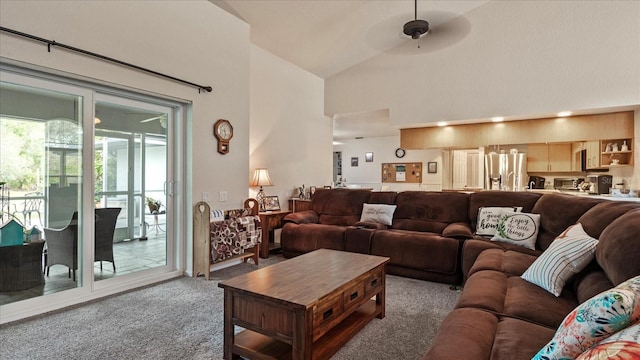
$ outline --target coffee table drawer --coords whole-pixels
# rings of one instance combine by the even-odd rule
[[[313,313],[313,321],[314,327],[320,327],[324,324],[329,323],[342,314],[343,310],[342,292],[337,294],[333,294],[320,299],[316,308]]]
[[[362,300],[365,296],[365,282],[363,281],[351,287],[343,292],[343,300],[344,308],[347,309],[354,305],[362,304]]]
[[[380,268],[369,274],[365,283],[365,293],[370,294],[374,293],[381,289],[383,285],[382,273],[382,269]]]

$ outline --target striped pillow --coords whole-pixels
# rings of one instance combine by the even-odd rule
[[[569,227],[552,242],[548,249],[541,254],[527,270],[520,276],[525,280],[539,286],[558,297],[569,278],[583,269],[593,260],[598,240],[589,236],[584,230],[581,224],[578,223]]]

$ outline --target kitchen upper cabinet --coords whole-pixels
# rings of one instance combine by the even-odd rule
[[[601,161],[600,141],[589,141],[585,143],[586,151],[586,169],[597,169],[601,168]]]
[[[529,144],[527,151],[527,172],[568,172],[572,171],[572,153],[571,144],[567,143],[568,144]]]

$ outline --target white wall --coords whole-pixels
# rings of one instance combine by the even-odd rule
[[[282,209],[287,209],[287,201],[295,192],[298,187],[304,184],[307,189],[311,186],[329,185],[331,181],[332,167],[332,120],[323,114],[324,94],[324,80],[287,62],[256,46],[251,46],[251,102],[250,113],[251,117],[250,132],[250,174],[255,168],[266,167],[275,186],[264,188],[266,195],[278,195]],[[255,196],[258,189],[254,188],[249,191],[249,196]]]
[[[443,168],[441,151],[436,149],[424,150],[408,150],[403,158],[395,157],[395,150],[399,147],[400,139],[398,135],[388,137],[375,137],[360,139],[339,140],[340,145],[333,145],[333,151],[342,151],[342,176],[346,181],[347,185],[357,185],[378,190],[385,184],[391,191],[416,190],[441,190],[443,182]],[[422,176],[424,181],[420,184],[394,183],[381,183],[382,163],[401,163],[404,162],[423,162]],[[437,174],[428,174],[426,168],[428,162],[438,162],[438,170]],[[365,162],[365,156],[366,152],[373,152],[373,162]],[[351,167],[351,157],[358,157],[358,167]]]
[[[431,123],[442,120],[488,119],[493,116],[533,116],[567,110],[589,109],[640,104],[640,1],[492,1],[454,20],[439,34],[437,28],[422,40],[420,49],[411,41],[327,79],[325,86],[325,113],[329,115],[379,109],[383,106],[390,109],[391,123],[401,126]],[[448,30],[469,28],[470,32],[462,40],[440,50],[430,49],[429,43],[443,39]]]

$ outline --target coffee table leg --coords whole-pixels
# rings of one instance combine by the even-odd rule
[[[234,326],[232,322],[233,304],[233,293],[229,289],[225,289],[224,292],[224,351],[223,358],[227,360],[233,359],[232,351],[234,339]]]
[[[294,317],[294,325],[292,351],[292,360],[308,360],[312,359],[312,349],[313,341],[312,343],[313,333],[312,323],[313,315],[313,309],[311,308],[306,311],[296,311]]]
[[[385,302],[386,284],[386,273],[383,269],[381,279],[382,283],[382,287],[380,291],[377,295],[376,298],[376,302],[377,306],[379,306],[381,310],[379,315],[377,315],[377,318],[381,319],[385,317],[385,308],[386,300]]]

